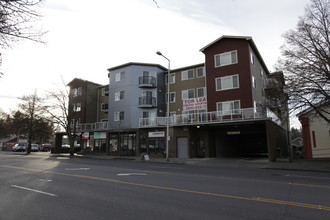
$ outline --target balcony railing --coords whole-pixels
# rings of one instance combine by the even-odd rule
[[[156,98],[152,97],[139,97],[139,107],[155,107],[156,105]]]
[[[141,76],[143,77],[139,77],[139,87],[156,87],[156,78],[151,76]]]
[[[240,109],[227,111],[220,111],[200,113],[186,114],[172,116],[168,119],[171,126],[183,125],[202,124],[222,123],[223,122],[236,121],[249,120],[267,118],[267,115],[261,112],[257,112],[254,108],[248,108],[244,109]],[[166,117],[158,117],[156,118],[141,118],[139,122],[140,122],[140,127],[151,127],[166,126]]]
[[[89,132],[94,131],[107,130],[108,128],[108,122],[98,122],[94,123],[88,123],[78,124],[76,130],[78,132]]]

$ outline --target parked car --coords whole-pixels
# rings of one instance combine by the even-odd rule
[[[38,144],[31,144],[31,152],[38,152],[39,151],[39,147]]]
[[[70,145],[68,144],[62,144],[62,148],[70,148]]]
[[[51,144],[43,144],[39,146],[39,151],[44,151],[42,152],[49,151],[51,150]]]
[[[26,145],[23,143],[17,143],[19,144],[15,144],[12,149],[12,151],[17,152],[25,152],[26,148]]]

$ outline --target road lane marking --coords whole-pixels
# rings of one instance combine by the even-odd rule
[[[137,186],[148,188],[160,189],[165,190],[180,192],[191,193],[195,194],[212,196],[226,198],[243,200],[250,201],[261,202],[273,204],[292,206],[319,210],[330,211],[330,206],[317,205],[313,204],[294,202],[282,200],[277,200],[265,198],[257,197],[249,197],[230,195],[222,194],[207,192],[191,190],[182,189],[173,187],[168,187],[160,186],[145,184],[130,182],[107,178],[101,177],[89,176],[76,174],[72,174],[56,172],[43,170],[39,170],[20,167],[8,166],[0,166],[3,167],[20,170],[24,170],[34,172],[39,172],[52,174],[65,176],[81,178],[85,179],[103,181],[128,185]]]
[[[22,189],[25,190],[34,192],[47,195],[55,197],[57,197],[57,195],[55,194],[50,193],[46,192],[33,189],[21,186],[15,185],[11,185],[11,187],[16,188]]]
[[[90,170],[90,168],[65,168],[65,170],[70,170],[75,171],[79,170],[77,171],[82,170]]]
[[[144,173],[120,173],[116,175],[119,176],[133,176],[131,175],[136,176],[144,176],[148,174]]]

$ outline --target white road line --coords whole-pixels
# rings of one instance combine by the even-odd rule
[[[139,176],[148,175],[145,173],[120,173],[116,175],[119,176],[126,176],[135,175]]]
[[[90,170],[90,168],[65,168],[65,170]]]
[[[57,197],[57,195],[55,194],[45,192],[29,188],[15,185],[11,185],[11,187],[17,188],[30,191],[42,194],[48,195],[50,196]]]

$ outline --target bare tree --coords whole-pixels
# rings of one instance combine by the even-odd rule
[[[285,43],[282,47],[282,57],[279,61],[278,68],[284,71],[286,79],[286,91],[289,96],[289,104],[292,112],[296,112],[308,108],[314,109],[317,115],[321,117],[330,124],[330,114],[329,110],[330,102],[330,0],[311,0],[311,4],[306,6],[304,16],[300,17],[296,29],[288,31],[284,35]]]
[[[70,156],[73,157],[74,155],[74,143],[76,135],[76,127],[77,121],[70,118],[69,115],[69,93],[65,86],[64,82],[63,81],[64,87],[64,89],[58,89],[57,91],[49,92],[48,98],[50,102],[46,105],[47,112],[50,116],[51,117],[54,124],[64,129],[68,136],[70,147]]]
[[[24,96],[21,98],[22,103],[18,104],[23,114],[27,117],[28,121],[27,127],[28,131],[28,141],[27,154],[30,154],[31,150],[32,139],[34,134],[35,128],[35,124],[38,119],[42,118],[44,114],[44,110],[45,110],[42,104],[43,100],[39,97],[38,97],[36,91],[33,95]]]
[[[32,9],[39,5],[43,0],[0,0],[0,47],[10,47],[12,43],[19,39],[26,39],[38,42],[42,42],[40,37],[44,34],[41,30],[36,30],[33,25],[40,16],[38,12]]]

